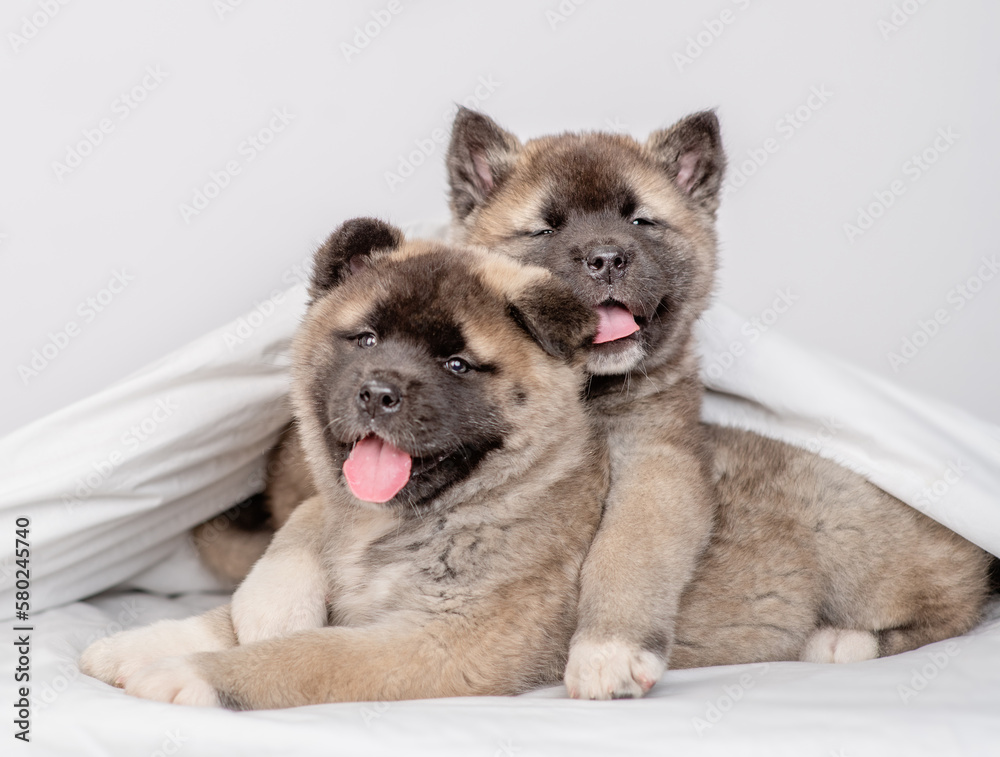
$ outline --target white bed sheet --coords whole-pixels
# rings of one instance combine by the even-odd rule
[[[668,672],[643,701],[583,702],[568,699],[562,686],[514,698],[461,698],[385,703],[332,704],[278,711],[240,713],[162,704],[127,697],[123,692],[77,673],[77,657],[91,640],[121,627],[198,613],[225,600],[223,595],[188,594],[174,599],[138,592],[117,592],[47,611],[37,617],[33,656],[34,696],[32,755],[249,755],[492,757],[650,755],[741,755],[851,757],[906,755],[961,756],[997,754],[1000,720],[1000,607],[994,607],[989,620],[969,635],[890,658],[843,666],[790,663],[722,667]],[[9,645],[1,645],[0,670],[11,670],[13,658]]]

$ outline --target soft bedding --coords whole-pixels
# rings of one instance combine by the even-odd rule
[[[190,594],[169,598],[153,594],[118,591],[44,612],[35,619],[33,739],[30,755],[266,755],[490,757],[653,755],[767,755],[771,757],[888,757],[892,755],[931,755],[941,757],[996,754],[1000,710],[1000,612],[969,635],[894,657],[844,666],[787,663],[670,671],[644,700],[585,702],[567,699],[561,686],[514,698],[469,698],[383,703],[330,704],[289,710],[238,713],[176,706],[135,699],[77,672],[76,659],[91,638],[117,629],[122,618],[132,625],[194,614],[226,599],[220,595]],[[13,658],[4,648],[3,665],[10,671]],[[19,753],[5,746],[3,754]]]
[[[28,621],[9,620],[11,641],[29,634],[30,687],[30,746],[13,745],[34,754],[308,754],[465,755],[750,754],[787,755],[994,754],[1000,727],[1000,613],[995,605],[982,625],[966,636],[890,658],[843,666],[784,663],[669,672],[642,701],[577,702],[557,687],[521,697],[324,705],[285,711],[242,713],[186,708],[137,700],[77,672],[77,656],[97,636],[167,617],[184,617],[225,601],[224,591],[199,565],[187,533],[191,527],[261,488],[263,455],[286,420],[287,348],[307,296],[295,286],[266,313],[256,310],[99,393],[0,440],[0,526],[8,536],[0,568],[0,617],[11,618],[15,609],[17,568],[12,549],[17,519],[29,519],[30,609]],[[832,457],[996,555],[1000,552],[1000,429],[753,328],[720,304],[704,317],[700,330],[707,395],[703,417],[714,422],[750,428]],[[12,700],[18,701],[13,676],[22,652],[13,643],[3,643],[0,661]]]

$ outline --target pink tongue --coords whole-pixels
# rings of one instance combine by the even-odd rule
[[[599,319],[597,335],[594,340],[594,344],[598,344],[617,340],[635,333],[640,328],[636,323],[632,314],[626,308],[619,306],[599,306],[595,309]]]
[[[360,500],[376,503],[386,502],[394,497],[406,484],[409,479],[412,462],[410,456],[376,436],[372,435],[357,442],[343,467],[344,475],[353,494]]]

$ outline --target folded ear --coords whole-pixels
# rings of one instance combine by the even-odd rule
[[[398,228],[374,218],[356,218],[344,222],[315,253],[310,292],[311,297],[315,299],[366,265],[367,258],[375,251],[393,249],[399,246],[405,238]]]
[[[678,189],[698,205],[714,214],[719,206],[719,194],[726,161],[722,144],[718,119],[713,111],[704,111],[686,117],[667,129],[656,131],[649,136],[646,147],[665,170]]]
[[[490,117],[460,106],[454,121],[447,158],[450,193],[450,204],[455,220],[463,220],[501,184],[513,165],[521,146],[516,137],[502,129]]]
[[[575,296],[569,285],[554,277],[549,277],[526,287],[509,305],[509,312],[512,318],[539,343],[548,354],[566,360],[592,343],[597,331],[598,319],[596,313]]]

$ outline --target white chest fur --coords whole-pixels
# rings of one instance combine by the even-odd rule
[[[326,557],[327,564],[334,579],[333,623],[354,626],[378,622],[388,614],[399,609],[404,588],[408,583],[413,569],[404,561],[395,562],[375,561],[373,554],[373,543],[395,536],[400,527],[398,520],[387,513],[366,511],[354,512],[349,521],[337,525],[337,538],[332,539]]]

